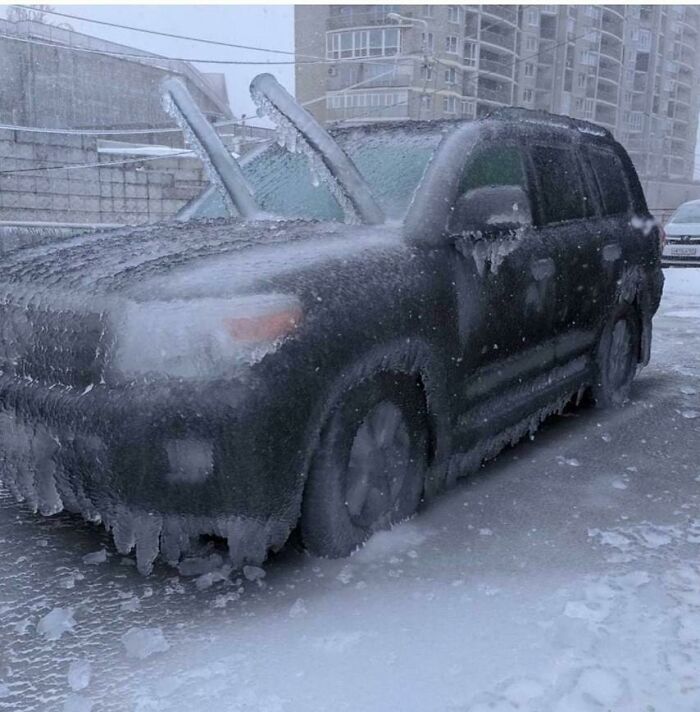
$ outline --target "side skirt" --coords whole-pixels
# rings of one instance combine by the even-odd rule
[[[533,435],[543,421],[552,414],[561,413],[574,396],[581,397],[586,387],[591,383],[593,364],[590,356],[579,356],[568,363],[534,379],[509,388],[505,392],[476,405],[459,418],[455,441],[463,444],[463,450],[452,455],[448,468],[447,485],[452,484],[458,478],[476,472],[483,461],[491,459],[507,446],[515,444],[526,435]]]

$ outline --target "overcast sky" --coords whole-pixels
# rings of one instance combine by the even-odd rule
[[[293,51],[293,5],[249,5],[194,5],[62,5],[53,7],[58,11],[82,17],[143,28],[253,46]],[[75,30],[141,49],[173,57],[252,61],[281,60],[293,60],[292,56],[214,46],[200,43],[161,37],[48,15],[47,19],[53,23],[68,22]],[[263,66],[236,66],[199,63],[193,65],[202,71],[224,72],[226,76],[231,107],[236,115],[244,113],[250,116],[256,111],[248,92],[249,81],[258,73],[269,71],[293,93],[294,77],[293,65]]]

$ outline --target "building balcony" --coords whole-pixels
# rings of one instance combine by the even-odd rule
[[[408,102],[390,106],[368,107],[353,107],[327,108],[327,121],[376,121],[409,118],[409,107]]]
[[[518,10],[517,6],[499,5],[485,5],[480,9],[483,14],[492,16],[508,22],[510,25],[517,26],[518,20]]]
[[[513,62],[503,62],[490,59],[486,59],[482,56],[479,60],[478,69],[480,73],[484,73],[494,75],[512,80],[514,66]]]
[[[601,79],[619,84],[620,80],[621,68],[620,64],[610,62],[605,58],[601,57],[598,70],[598,77]]]
[[[335,30],[353,27],[361,27],[392,24],[387,19],[388,12],[399,12],[399,6],[367,6],[359,5],[357,6],[342,6],[345,12],[329,15],[327,22],[327,30]],[[405,16],[412,16],[412,13],[408,12]]]
[[[361,84],[361,88],[396,87],[403,87],[410,86],[413,80],[413,68],[407,65],[377,64],[372,64],[361,62],[356,62],[329,68],[329,74],[326,84],[327,90],[332,92],[342,90],[353,85]]]
[[[494,32],[489,30],[482,30],[480,37],[480,40],[485,43],[507,50],[511,53],[515,52],[515,32],[505,33]]]
[[[622,47],[622,42],[618,40],[611,41],[606,36],[601,39],[600,51],[599,49],[600,54],[604,56],[619,62],[621,61]]]
[[[485,100],[507,105],[512,104],[512,90],[510,86],[508,86],[498,89],[490,88],[479,85],[477,92],[477,98],[480,100]]]

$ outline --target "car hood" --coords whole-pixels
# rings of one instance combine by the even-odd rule
[[[138,301],[206,296],[221,296],[248,291],[257,280],[319,264],[326,260],[343,259],[366,250],[387,248],[399,244],[399,232],[394,229],[297,220],[277,221],[206,220],[183,223],[169,223],[111,231],[48,242],[38,246],[14,251],[0,258],[0,294],[13,302],[23,295],[35,303],[44,296],[73,303],[83,300],[108,303],[121,298]]]
[[[143,306],[152,307],[180,301],[196,308],[197,299],[279,294],[280,283],[289,286],[288,294],[296,291],[286,276],[302,275],[302,284],[312,283],[304,278],[310,270],[326,279],[335,273],[332,265],[358,258],[364,265],[370,262],[372,253],[392,257],[404,244],[397,229],[301,221],[268,221],[212,220],[186,223],[170,223],[106,232],[52,241],[6,253],[0,260],[0,372],[43,382],[85,388],[104,381],[115,346],[124,332],[125,319]]]
[[[669,236],[679,236],[683,235],[696,236],[700,236],[700,223],[667,223],[664,228],[665,233]]]

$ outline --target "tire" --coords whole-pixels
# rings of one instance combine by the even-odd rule
[[[597,407],[621,407],[628,399],[639,360],[641,341],[641,331],[639,318],[636,309],[630,305],[624,304],[616,308],[603,331],[599,343],[596,355],[596,377],[592,390],[593,399]]]
[[[422,496],[429,457],[428,421],[424,395],[416,378],[401,374],[383,373],[347,391],[331,412],[322,428],[319,446],[312,460],[302,505],[301,534],[304,545],[312,554],[332,558],[347,556],[359,547],[376,531],[406,518],[415,512]]]

